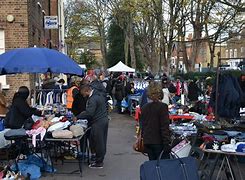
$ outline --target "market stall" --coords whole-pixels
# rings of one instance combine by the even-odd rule
[[[242,83],[244,84],[244,80],[243,75],[239,77],[235,77],[230,74],[222,71],[219,75],[219,85],[217,89],[214,84],[210,102],[206,99],[201,98],[194,104],[187,102],[183,104],[179,102],[169,105],[169,118],[171,121],[170,127],[172,134],[172,150],[181,157],[192,156],[196,157],[199,164],[200,175],[202,179],[210,179],[217,177],[216,179],[221,179],[225,177],[227,179],[243,179],[240,166],[241,166],[240,162],[244,161],[245,151],[245,133],[244,104],[244,86],[242,88]],[[136,123],[136,134],[139,131],[141,110],[139,106],[136,109],[135,117]],[[212,115],[215,110],[217,116]]]
[[[117,64],[107,69],[109,72],[135,72],[135,69],[132,68],[126,65],[120,61],[117,63]]]
[[[54,94],[54,90],[49,90],[49,95],[45,96],[45,100],[42,99],[45,90],[38,90],[37,95],[39,98],[34,106],[43,111],[45,116],[41,117],[32,116],[34,123],[29,131],[22,129],[21,140],[26,140],[28,136],[33,140],[27,142],[29,149],[38,154],[40,150],[45,152],[48,157],[53,153],[46,153],[52,151],[45,151],[46,147],[50,148],[59,147],[59,150],[72,150],[72,142],[78,142],[76,148],[76,156],[79,161],[80,173],[81,171],[81,159],[83,160],[84,156],[77,156],[82,154],[80,149],[80,140],[85,138],[84,143],[86,143],[87,121],[80,122],[76,124],[72,124],[72,114],[65,109],[65,102],[62,101],[62,95]],[[29,73],[62,73],[81,76],[83,75],[84,71],[80,66],[67,56],[57,51],[45,48],[25,48],[23,49],[17,49],[11,50],[1,55],[0,56],[0,74],[2,75],[6,74]],[[11,131],[15,133],[17,132],[10,130],[6,132],[12,136],[4,135],[6,140],[18,141],[18,136],[16,137],[10,133]],[[22,152],[24,143],[17,144],[17,146],[20,151],[17,152],[17,158]],[[23,167],[22,163],[16,162],[16,167],[18,171],[18,166]],[[41,144],[37,142],[37,138],[45,146],[37,146]],[[54,154],[61,152],[56,149]],[[48,144],[55,144],[55,146],[48,146]],[[60,89],[58,93],[62,93]],[[57,96],[57,99],[53,98]],[[89,148],[85,147],[83,148],[87,149]]]

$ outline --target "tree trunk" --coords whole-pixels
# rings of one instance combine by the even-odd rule
[[[213,50],[211,51],[210,52],[210,68],[213,68],[214,66],[214,59],[215,55]]]
[[[101,32],[100,35],[101,39],[100,44],[102,56],[102,62],[103,68],[107,68],[106,57],[107,53],[106,44],[106,38],[105,31],[104,27],[101,27],[100,32]]]
[[[130,51],[131,63],[131,67],[135,69],[136,69],[136,58],[135,51],[135,47],[134,40],[135,42],[134,31],[133,25],[132,18],[129,23],[129,45]]]
[[[160,59],[157,58],[157,54],[154,52],[151,53],[151,58],[149,59],[150,63],[150,66],[151,72],[154,76],[155,75],[158,73],[158,62],[159,64],[158,60]]]
[[[125,35],[124,48],[125,64],[128,65],[128,57],[129,43],[129,39],[127,35]]]
[[[190,69],[190,65],[187,54],[185,42],[181,42],[181,48],[183,52],[183,62],[185,65],[187,71],[188,73]]]
[[[199,29],[195,28],[194,31],[194,35],[192,45],[192,54],[190,60],[190,70],[194,70],[195,62],[196,64],[197,60],[199,52],[200,44],[202,43],[201,38],[201,33]]]

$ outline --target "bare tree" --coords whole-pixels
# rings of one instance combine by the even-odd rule
[[[238,33],[243,29],[244,25],[244,20],[240,15],[240,9],[241,11],[243,4],[242,6],[241,0],[238,0],[231,5],[227,4],[229,2],[225,1],[225,2],[220,1],[212,4],[212,10],[210,7],[210,12],[213,16],[206,16],[205,19],[205,31],[210,52],[211,57],[210,60],[210,67],[214,67],[214,61],[216,44],[224,42],[231,38],[232,33]]]
[[[88,9],[88,16],[90,16],[90,22],[92,27],[93,25],[96,29],[100,37],[100,44],[102,56],[102,62],[105,69],[107,66],[106,62],[107,48],[106,35],[106,31],[108,26],[108,22],[110,14],[110,12],[107,5],[107,0],[83,0],[85,4],[85,5]]]
[[[135,2],[131,0],[119,0],[117,1],[108,1],[110,2],[109,5],[112,9],[112,14],[114,18],[115,18],[118,25],[124,30],[125,36],[124,50],[125,54],[125,63],[128,64],[128,53],[130,52],[131,63],[131,67],[136,68],[136,64],[135,45],[135,41],[134,22],[134,16],[136,12],[136,9]]]

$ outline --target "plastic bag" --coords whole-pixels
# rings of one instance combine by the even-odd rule
[[[128,103],[124,98],[121,103],[121,107],[128,108]]]

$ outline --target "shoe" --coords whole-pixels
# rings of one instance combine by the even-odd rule
[[[103,163],[93,163],[89,165],[89,168],[96,169],[102,169],[103,167]]]

